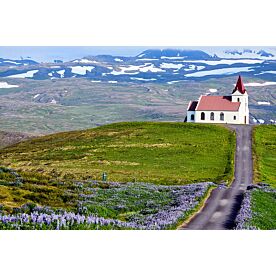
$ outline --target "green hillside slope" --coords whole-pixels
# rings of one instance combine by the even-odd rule
[[[254,138],[254,146],[255,162],[254,162],[255,180],[257,182],[265,182],[272,185],[276,188],[276,126],[270,125],[271,126],[265,125],[267,126],[259,126],[255,127],[253,132]]]
[[[94,129],[60,133],[37,138],[1,150],[1,165],[23,171],[41,174],[49,177],[71,179],[93,179],[100,180],[103,172],[107,173],[108,181],[133,182],[150,182],[160,184],[184,184],[202,181],[230,181],[233,173],[233,154],[235,146],[234,134],[229,130],[223,127],[211,125],[201,125],[177,123],[141,123],[120,123],[108,125]]]

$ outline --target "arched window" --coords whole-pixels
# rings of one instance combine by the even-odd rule
[[[191,120],[195,121],[194,120],[194,114],[191,115]]]
[[[237,101],[240,102],[240,98],[237,98]]]
[[[234,116],[233,119],[236,120],[236,116]]]
[[[210,120],[214,120],[214,112],[211,112],[210,116]]]
[[[224,121],[224,113],[222,111],[220,114],[220,120],[223,121]]]
[[[205,113],[203,112],[201,112],[201,120],[205,120]]]

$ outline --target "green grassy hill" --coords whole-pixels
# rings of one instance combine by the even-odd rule
[[[13,168],[18,170],[52,178],[75,179],[91,179],[100,180],[103,172],[107,172],[109,181],[128,182],[126,181],[149,182],[159,184],[184,184],[203,181],[231,181],[233,172],[233,160],[235,144],[234,134],[224,127],[212,125],[201,125],[177,123],[118,123],[87,130],[60,133],[37,138],[0,150],[1,166]]]
[[[253,225],[257,228],[260,229],[276,229],[276,210],[275,206],[276,202],[276,194],[275,192],[271,192],[259,190],[254,190],[252,193],[252,209],[253,217],[251,223]]]
[[[276,126],[270,125],[263,126],[259,126],[255,127],[253,132],[254,138],[254,151],[255,159],[254,166],[255,178],[255,182],[265,182],[272,185],[272,186],[276,187]]]

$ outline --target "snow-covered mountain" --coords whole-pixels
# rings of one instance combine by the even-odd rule
[[[272,60],[276,60],[276,47],[270,47],[272,48],[264,47],[266,48],[257,47],[251,48],[253,47],[245,47],[225,48],[220,48],[214,47],[216,48],[211,48],[205,49],[205,52],[212,56],[218,56],[221,58],[233,59],[234,58],[244,58],[255,59]]]
[[[235,49],[207,48],[203,50],[197,49],[149,49],[133,57],[129,57],[106,55],[88,56],[68,62],[40,63],[30,60],[16,60],[0,59],[0,67],[1,65],[0,77],[7,78],[53,79],[68,78],[88,78],[93,81],[102,82],[134,82],[138,83],[145,82],[173,83],[189,79],[202,80],[240,74],[251,77],[257,77],[269,81],[276,81],[276,48],[267,49],[255,48],[239,48]]]
[[[183,60],[187,59],[194,60],[207,60],[214,59],[214,57],[201,50],[190,50],[170,49],[161,49],[163,50],[157,49],[150,49],[152,50],[147,50],[143,52],[136,57],[139,59],[169,59],[178,60],[176,59]]]
[[[0,58],[0,66],[21,66],[34,65],[38,64],[38,62],[28,59],[13,60],[11,59]]]

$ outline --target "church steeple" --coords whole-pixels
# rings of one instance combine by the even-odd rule
[[[246,90],[243,83],[240,74],[239,77],[237,81],[236,85],[232,93],[232,94],[238,90],[241,94],[243,94],[247,91]]]

